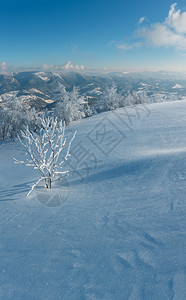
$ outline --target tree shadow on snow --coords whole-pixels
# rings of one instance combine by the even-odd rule
[[[29,181],[21,184],[15,185],[12,187],[8,189],[0,190],[0,202],[9,201],[15,201],[20,199],[19,196],[26,196],[26,195],[30,189],[32,184],[35,182],[33,181]]]
[[[69,176],[69,180],[68,180],[70,185],[76,185],[82,183],[87,184],[95,182],[101,182],[106,180],[110,180],[123,176],[134,176],[135,178],[139,178],[135,176],[137,176],[142,177],[148,173],[152,168],[152,167],[155,163],[155,161],[153,162],[152,158],[150,159],[146,158],[148,159],[142,159],[130,162],[126,162],[121,165],[119,165],[103,171],[99,171],[100,168],[93,171],[86,174],[85,169],[83,173],[87,176],[81,178],[80,175],[78,178],[78,173],[81,174],[83,170],[78,170],[77,173],[77,178],[73,179],[73,175]]]

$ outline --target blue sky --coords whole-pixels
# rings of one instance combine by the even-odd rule
[[[46,70],[73,70],[86,71],[93,70],[102,71],[157,70],[186,70],[186,0],[177,2],[166,0],[151,1],[147,0],[114,0],[96,0],[92,1],[86,0],[40,0],[20,1],[0,0],[0,34],[1,38],[0,55],[0,70],[4,71],[13,68],[36,68]]]

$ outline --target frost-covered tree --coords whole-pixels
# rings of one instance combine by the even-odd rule
[[[7,138],[8,136],[9,138],[9,125],[7,125],[7,121],[5,117],[6,113],[4,107],[0,106],[0,140],[3,140]]]
[[[85,114],[83,110],[84,106],[84,102],[85,102],[84,96],[80,96],[79,94],[79,90],[78,88],[74,86],[72,91],[70,92],[69,97],[70,95],[70,99],[71,113],[72,113],[71,117],[72,121],[78,120],[85,117]]]
[[[140,91],[132,91],[131,93],[131,91],[126,94],[126,95],[121,98],[120,103],[120,107],[122,107],[134,105],[138,104],[147,103],[149,102],[149,98],[146,93],[147,92],[142,91],[138,92]]]
[[[74,87],[72,91],[68,92],[65,87],[61,84],[59,82],[58,87],[57,102],[56,106],[54,110],[54,114],[58,119],[59,120],[64,120],[66,124],[70,124],[72,121],[76,121],[86,116],[83,110],[84,104],[84,97],[79,95],[79,91],[77,87]]]
[[[131,92],[128,92],[127,94],[122,97],[120,103],[120,107],[130,106],[131,105],[135,104],[135,100]]]
[[[26,114],[26,123],[32,131],[36,131],[35,132],[39,130],[41,126],[39,115],[42,115],[41,111],[39,114],[35,109],[36,108],[29,108],[31,109],[27,109]]]
[[[84,105],[84,111],[85,117],[89,117],[93,115],[93,113],[87,101]]]
[[[106,89],[104,93],[103,93],[101,98],[98,104],[97,109],[98,112],[107,111],[113,110],[119,107],[120,100],[121,96],[120,95],[117,91],[117,87],[113,82],[113,85],[109,88]]]
[[[14,95],[2,97],[3,99],[4,106],[5,107],[1,108],[0,114],[1,118],[0,129],[0,139],[13,138],[15,138],[20,131],[20,130],[24,128],[24,126],[29,125],[35,130],[38,127],[37,120],[38,119],[36,111],[32,108],[27,107],[23,100],[15,95]]]
[[[21,161],[14,159],[15,163],[19,163],[28,166],[32,167],[37,170],[40,174],[40,178],[32,187],[28,194],[29,195],[34,188],[41,180],[45,180],[45,187],[51,189],[54,178],[62,174],[68,173],[68,171],[62,171],[63,165],[70,155],[70,150],[71,144],[75,137],[76,131],[68,143],[65,137],[65,125],[62,120],[58,122],[56,118],[52,117],[40,118],[41,128],[39,132],[37,133],[30,131],[28,126],[26,126],[25,130],[22,130],[20,136],[17,137],[24,148],[26,152],[27,156],[26,160]]]
[[[1,133],[2,131],[1,137],[2,139],[9,138],[14,138],[25,122],[26,113],[26,109],[23,102],[17,97],[14,95],[6,97],[3,97],[3,101],[4,105],[3,109],[1,112]]]
[[[135,91],[131,93],[133,99],[133,103],[131,104],[140,104],[147,103],[149,102],[149,98],[146,92],[147,91],[143,91],[137,92],[139,91]]]

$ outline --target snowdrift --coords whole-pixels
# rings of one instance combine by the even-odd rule
[[[186,189],[186,101],[143,105],[101,114],[87,119],[68,127],[67,135],[77,128],[78,132],[72,147],[71,158],[66,166],[70,170],[70,174],[63,183],[59,183],[63,199],[58,201],[50,195],[47,200],[42,202],[37,189],[29,198],[24,197],[37,177],[37,173],[30,169],[13,163],[13,157],[20,159],[24,155],[18,142],[0,142],[0,221],[1,225],[0,242],[1,255],[0,264],[1,273],[0,280],[0,298],[5,299],[142,299],[186,299],[186,203],[185,199]]]

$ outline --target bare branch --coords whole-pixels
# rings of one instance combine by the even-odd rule
[[[66,174],[69,172],[67,171],[62,172],[58,170],[62,168],[62,164],[67,160],[70,155],[70,148],[73,141],[76,135],[77,131],[75,131],[72,137],[68,143],[65,137],[65,124],[62,123],[62,121],[58,122],[57,118],[51,117],[46,118],[44,117],[40,120],[42,127],[38,134],[34,133],[29,130],[28,126],[23,130],[21,132],[20,136],[18,136],[18,139],[24,148],[26,153],[30,157],[25,160],[26,161],[14,159],[14,162],[17,163],[32,167],[40,172],[41,177],[32,187],[28,195],[32,192],[35,186],[43,179],[47,179],[52,183],[55,177],[61,174]],[[65,148],[65,152],[63,155],[61,154]]]

